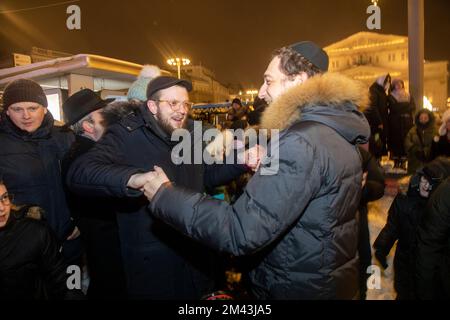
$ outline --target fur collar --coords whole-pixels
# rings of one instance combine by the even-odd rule
[[[349,102],[358,107],[364,107],[368,105],[368,92],[363,83],[349,78],[339,73],[326,73],[321,75],[317,75],[309,79],[304,83],[290,89],[267,107],[263,114],[260,128],[269,129],[278,129],[283,130],[301,118],[302,109],[306,106],[320,105],[332,108]]]

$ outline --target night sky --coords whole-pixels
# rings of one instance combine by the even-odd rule
[[[3,12],[58,3],[63,0],[32,1],[16,0],[2,0],[0,4],[0,55],[4,56],[12,52],[27,53],[34,46],[77,54],[82,53],[98,54],[139,63],[153,63],[163,67],[168,55],[185,55],[195,64],[202,64],[215,72],[217,79],[223,83],[242,83],[246,88],[259,86],[262,81],[262,75],[273,50],[284,45],[303,40],[312,40],[320,45],[325,46],[360,31],[366,31],[366,9],[371,0],[347,0],[343,1],[315,0],[140,0],[120,1],[116,0],[102,1],[83,0],[73,3],[81,7],[81,31],[71,31],[66,28],[67,8],[70,3],[44,8],[7,13]],[[450,0],[425,0],[425,58],[431,60],[450,60]],[[407,0],[379,0],[382,13],[382,28],[379,33],[407,35]]]

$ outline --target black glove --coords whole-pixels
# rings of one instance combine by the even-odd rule
[[[379,251],[375,251],[375,256],[378,261],[380,264],[384,269],[388,268],[388,265],[386,259],[386,255],[383,254]]]

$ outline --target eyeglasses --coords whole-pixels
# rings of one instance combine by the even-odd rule
[[[4,193],[4,194],[0,196],[0,201],[3,205],[7,205],[11,204],[11,203],[13,199],[13,195],[6,193]]]
[[[167,100],[156,100],[159,102],[167,102],[173,111],[177,111],[180,110],[180,106],[181,106],[186,110],[188,110],[195,104],[189,101],[168,100]]]

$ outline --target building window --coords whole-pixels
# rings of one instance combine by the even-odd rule
[[[377,55],[376,57],[376,63],[380,62],[379,61],[379,57]]]
[[[395,54],[396,53],[392,54],[392,61],[395,61]]]
[[[403,51],[401,55],[401,60],[404,61],[405,59],[405,54]]]

